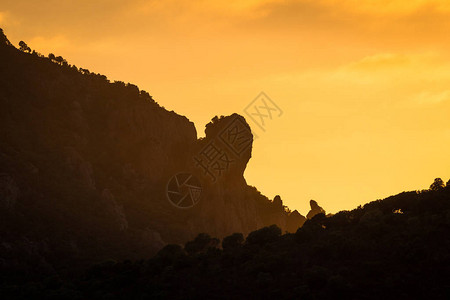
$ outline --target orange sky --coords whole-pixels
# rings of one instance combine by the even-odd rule
[[[134,83],[151,94],[163,106],[186,116],[196,124],[199,135],[203,135],[204,126],[213,116],[241,112],[263,90],[285,113],[267,124],[267,132],[261,132],[250,122],[259,138],[254,143],[253,155],[245,174],[249,184],[254,185],[270,198],[279,193],[289,207],[307,214],[310,199],[315,199],[329,212],[353,208],[360,204],[403,191],[427,188],[435,177],[450,178],[450,158],[446,149],[450,147],[450,1],[409,1],[315,0],[208,1],[80,0],[14,1],[0,0],[0,25],[15,46],[22,39],[32,48],[46,55],[50,52],[61,55],[73,64],[107,75],[109,79]]]

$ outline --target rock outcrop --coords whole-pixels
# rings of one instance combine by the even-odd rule
[[[315,215],[320,214],[326,214],[325,210],[321,207],[318,204],[315,200],[310,200],[310,205],[311,209],[308,213],[306,217],[308,219],[312,219]]]

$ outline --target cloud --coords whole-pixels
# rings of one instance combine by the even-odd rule
[[[415,96],[413,99],[416,103],[423,105],[424,104],[439,104],[444,102],[450,100],[450,90],[445,90],[443,91],[433,92],[429,91],[425,91]]]
[[[338,38],[346,38],[350,44],[367,43],[380,45],[407,44],[423,45],[424,41],[435,44],[448,38],[450,5],[443,1],[412,0],[408,1],[390,0],[313,0],[257,0],[237,1],[177,0],[155,1],[133,0],[124,2],[116,0],[81,1],[62,1],[50,0],[37,4],[6,0],[8,8],[21,23],[19,30],[25,40],[39,35],[46,36],[63,35],[84,41],[112,37],[119,39],[136,39],[154,37],[158,39],[195,36],[214,38],[232,36],[269,36],[308,40],[309,44],[315,39],[326,38],[331,44]]]
[[[185,1],[165,0],[167,1],[155,2],[143,2],[137,1],[133,2],[130,10],[150,15],[153,15],[161,13],[167,14],[172,13],[179,15],[194,15],[199,16],[201,15],[206,16],[209,14],[213,16],[221,15],[236,16],[243,16],[247,17],[267,4],[280,3],[284,1],[278,0],[249,0],[245,1],[239,0],[231,0],[224,2],[217,1],[197,0]]]
[[[358,61],[351,63],[344,67],[345,69],[359,71],[375,71],[388,69],[399,68],[404,67],[410,64],[415,60],[413,56],[409,55],[388,53],[383,53],[374,55],[367,56]]]
[[[340,7],[344,8],[344,10],[360,13],[375,15],[406,15],[414,13],[421,10],[425,7],[432,7],[437,11],[448,13],[450,10],[450,4],[445,0],[410,0],[408,1],[398,0],[340,0],[319,0],[317,2],[324,6],[333,8]]]
[[[332,73],[334,78],[344,78],[359,81],[365,81],[369,80],[375,82],[383,82],[391,84],[396,84],[403,82],[421,81],[425,84],[430,83],[435,83],[443,82],[447,83],[450,77],[449,61],[445,54],[437,52],[426,52],[424,53],[382,53],[366,56],[358,60],[353,61],[340,66]]]
[[[444,40],[450,40],[447,33],[450,28],[450,4],[445,1],[435,1],[415,0],[410,1],[388,0],[368,0],[364,1],[356,0],[289,0],[264,3],[253,9],[258,10],[264,9],[266,13],[260,18],[253,21],[242,20],[241,26],[249,25],[254,28],[263,28],[267,31],[298,31],[309,32],[313,35],[320,35],[327,34],[332,42],[334,37],[346,38],[350,44],[357,41],[373,45],[395,46],[409,44],[424,46],[424,42],[436,44]]]
[[[407,1],[401,0],[314,0],[316,1],[308,0],[292,0],[288,1],[272,1],[277,5],[281,4],[294,7],[297,5],[314,5],[325,10],[353,13],[368,15],[385,16],[394,15],[396,16],[413,14],[424,9],[426,7],[432,7],[434,11],[444,13],[450,13],[450,3],[446,0],[411,0]]]

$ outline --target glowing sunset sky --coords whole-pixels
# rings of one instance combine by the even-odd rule
[[[261,132],[250,122],[259,138],[254,142],[253,155],[245,174],[248,183],[255,186],[270,198],[280,193],[285,204],[305,215],[309,208],[309,199],[315,199],[329,212],[353,208],[360,204],[403,191],[427,188],[437,176],[447,181],[450,176],[450,1],[360,1],[356,0],[240,1],[210,1],[78,0],[16,1],[0,0],[0,26],[14,45],[23,40],[33,49],[46,55],[50,52],[62,56],[72,64],[104,74],[111,80],[120,80],[133,83],[146,90],[163,106],[186,116],[195,123],[199,136],[203,135],[204,126],[213,116],[241,112],[263,90],[284,112],[281,117],[268,122],[266,132]]]

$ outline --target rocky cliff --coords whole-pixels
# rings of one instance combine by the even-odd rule
[[[235,115],[213,119],[205,128],[206,137],[198,140],[194,124],[185,117],[169,111],[158,105],[148,93],[131,84],[109,81],[105,76],[72,66],[63,60],[48,58],[30,50],[20,51],[13,47],[0,30],[0,199],[1,255],[19,256],[30,251],[39,258],[37,264],[44,265],[76,258],[82,261],[97,261],[103,259],[138,258],[147,257],[167,243],[184,243],[202,231],[220,239],[235,232],[247,233],[264,226],[276,224],[284,231],[295,231],[306,219],[297,212],[289,212],[278,197],[272,201],[258,192],[256,188],[247,185],[243,176],[246,165],[251,156],[253,138],[250,128],[243,117]],[[189,198],[194,205],[188,208],[173,202],[172,195]],[[180,183],[177,176],[189,176],[196,184]]]

